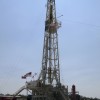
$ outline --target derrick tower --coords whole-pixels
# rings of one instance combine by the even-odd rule
[[[42,83],[45,84],[52,84],[50,85],[54,84],[59,85],[60,83],[60,72],[59,59],[58,44],[58,38],[57,29],[62,25],[57,21],[56,14],[55,0],[47,0],[47,10],[46,15],[45,26],[44,41],[43,51],[42,64],[42,68],[39,78],[39,80],[42,80]]]
[[[31,99],[29,100],[69,100],[68,97],[68,88],[67,88],[60,83],[60,71],[59,60],[58,43],[58,35],[57,31],[58,29],[61,25],[61,23],[57,21],[56,13],[55,0],[47,0],[47,8],[45,24],[44,40],[43,51],[42,64],[42,68],[39,76],[37,80],[32,80],[34,81],[27,82],[27,84],[19,89],[14,95],[14,97],[19,94],[22,90],[26,89],[31,90]]]

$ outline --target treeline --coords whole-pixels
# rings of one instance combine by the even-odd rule
[[[95,98],[90,97],[92,98],[80,96],[80,100],[100,100],[100,99],[95,97]]]

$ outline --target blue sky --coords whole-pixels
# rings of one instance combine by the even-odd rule
[[[69,86],[69,91],[71,91],[71,87],[74,83],[75,84],[77,89],[81,95],[89,97],[96,97],[100,98],[100,43],[100,0],[56,0],[57,16],[64,15],[58,19],[62,22],[62,27],[58,30],[59,38],[60,63],[61,73],[61,82]],[[25,82],[26,81],[21,79],[21,76],[30,71],[34,72],[33,73],[37,72],[39,74],[41,68],[42,54],[43,45],[44,29],[45,14],[46,8],[46,0],[0,0],[0,93],[13,93],[17,90],[22,86],[23,86]]]

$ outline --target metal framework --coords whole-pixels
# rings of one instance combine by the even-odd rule
[[[38,79],[34,81],[31,81],[26,84],[26,86],[24,86],[17,91],[14,95],[14,97],[20,93],[23,89],[28,89],[32,91],[32,95],[30,100],[69,100],[68,97],[68,88],[67,88],[60,83],[60,72],[59,59],[58,42],[58,36],[57,32],[58,28],[62,25],[57,21],[56,14],[55,0],[48,0],[47,3],[47,7],[46,18],[45,25],[44,42],[43,51],[42,64],[42,68]],[[54,86],[55,83],[55,88]]]
[[[39,78],[39,80],[42,80],[42,83],[45,84],[55,84],[59,85],[60,83],[60,74],[59,59],[58,44],[58,37],[57,30],[60,26],[60,22],[59,24],[56,17],[56,13],[55,0],[48,0],[47,3],[47,10],[46,14],[45,29],[44,40],[43,53],[42,64],[42,68]]]

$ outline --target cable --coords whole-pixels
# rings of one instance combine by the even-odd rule
[[[92,24],[82,22],[69,20],[67,19],[69,22],[80,24],[86,25],[94,27],[100,28],[100,26]]]

